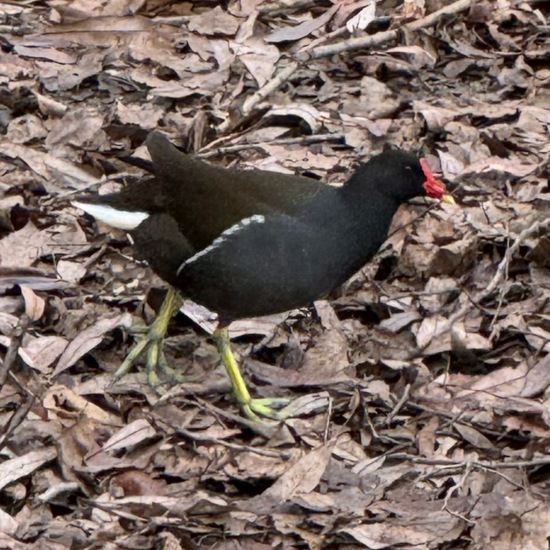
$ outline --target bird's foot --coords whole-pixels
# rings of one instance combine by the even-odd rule
[[[262,421],[262,417],[272,420],[281,421],[289,419],[317,413],[329,407],[330,398],[328,392],[320,392],[318,393],[304,395],[297,398],[251,398],[247,401],[241,401],[241,408],[244,414],[253,421]]]
[[[159,393],[164,393],[166,389],[165,385],[174,385],[183,381],[183,376],[170,366],[167,361],[163,349],[164,335],[159,335],[155,325],[156,321],[149,327],[139,327],[133,332],[146,332],[133,347],[113,376],[113,383],[118,381],[129,372],[132,366],[139,357],[144,354],[146,355],[146,370],[148,383],[152,387]]]
[[[176,293],[170,288],[160,311],[155,320],[149,327],[135,327],[132,332],[146,332],[135,345],[113,376],[114,383],[127,374],[135,361],[144,353],[146,354],[146,368],[148,383],[159,393],[164,393],[166,389],[163,384],[175,384],[183,381],[183,376],[169,365],[163,351],[163,343],[169,320],[174,310],[176,301]]]
[[[292,400],[288,398],[251,398],[246,401],[241,403],[241,409],[246,416],[252,420],[261,421],[262,417],[274,420],[286,420],[290,415],[286,413],[284,407],[290,404]]]

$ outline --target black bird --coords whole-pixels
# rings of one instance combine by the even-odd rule
[[[136,182],[118,193],[75,201],[73,205],[111,226],[130,231],[139,257],[147,261],[153,270],[168,283],[196,302],[219,314],[219,326],[216,333],[219,348],[235,394],[245,414],[254,419],[259,415],[274,418],[284,417],[282,411],[274,410],[285,400],[273,399],[252,399],[230,348],[227,326],[232,320],[276,313],[308,305],[344,282],[372,258],[386,238],[393,215],[401,204],[416,196],[428,196],[448,202],[454,202],[443,184],[435,179],[424,160],[402,151],[390,151],[376,156],[360,166],[342,187],[334,187],[306,178],[259,170],[243,171],[218,167],[180,152],[160,133],[152,132],[146,142],[152,160],[153,176]],[[115,376],[126,372],[135,358],[149,345],[147,362],[150,382],[158,385],[157,363],[166,367],[160,344],[176,302],[176,293],[171,290],[147,338],[134,348]]]

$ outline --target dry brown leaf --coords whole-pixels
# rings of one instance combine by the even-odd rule
[[[42,404],[47,411],[51,418],[58,417],[62,419],[72,416],[73,418],[86,419],[91,423],[102,424],[113,427],[117,425],[119,421],[117,416],[99,407],[76,393],[72,390],[61,385],[56,385],[49,388],[44,394]]]
[[[276,30],[266,37],[266,41],[274,43],[299,40],[307,36],[328,23],[339,9],[339,5],[335,4],[321,15],[319,17],[303,22],[296,26]]]
[[[59,375],[60,373],[74,365],[78,360],[101,343],[105,334],[116,328],[121,327],[129,328],[132,324],[132,319],[130,314],[126,313],[115,317],[100,320],[95,324],[81,332],[74,340],[70,342],[60,358],[54,371],[53,376]]]
[[[188,26],[189,30],[199,34],[210,35],[224,35],[231,36],[235,35],[239,27],[241,20],[224,11],[220,5],[211,10],[206,11],[202,14],[191,17]]]
[[[25,360],[28,365],[44,374],[49,374],[51,365],[56,361],[66,348],[68,344],[67,340],[58,336],[44,336],[34,337],[27,335],[24,345],[19,351],[25,353]]]
[[[395,7],[391,2],[283,3],[244,0],[226,4],[130,0],[3,2],[0,88],[0,256],[4,273],[0,272],[0,345],[15,350],[24,304],[16,283],[48,294],[48,308],[22,338],[18,361],[5,361],[0,399],[1,445],[10,461],[58,442],[59,455],[3,487],[4,499],[16,513],[0,511],[1,543],[7,548],[26,546],[37,525],[44,544],[71,546],[186,547],[200,542],[246,548],[371,546],[459,546],[467,540],[479,548],[545,547],[549,533],[545,512],[546,447],[550,434],[546,353],[550,350],[550,280],[546,227],[522,236],[535,221],[547,219],[550,104],[545,4],[510,0],[463,2],[410,0]],[[100,194],[120,188],[117,175],[139,170],[122,164],[120,158],[142,150],[147,129],[158,127],[184,150],[200,150],[222,165],[309,174],[335,184],[345,183],[354,166],[390,146],[422,154],[454,190],[457,207],[416,200],[400,208],[384,248],[345,288],[331,306],[317,306],[318,315],[286,313],[269,320],[242,320],[231,327],[253,396],[286,395],[310,412],[260,436],[242,427],[214,344],[192,322],[172,322],[165,351],[168,363],[186,378],[160,402],[142,373],[129,375],[113,388],[107,371],[116,370],[131,343],[104,336],[105,326],[83,336],[83,327],[133,310],[137,316],[148,287],[163,284],[139,263],[129,264],[130,248],[118,233],[111,242],[67,206],[68,193],[100,184]],[[52,388],[51,370],[62,353],[67,367],[98,341],[91,357],[63,376],[72,389]],[[331,458],[320,475],[326,455],[307,469],[311,449],[324,449],[323,441],[335,441]],[[216,327],[212,315],[185,308],[208,331]],[[295,62],[328,46],[342,52]],[[403,25],[423,25],[438,9],[443,16],[416,31]],[[89,497],[85,514],[73,503],[83,494]],[[308,394],[310,384],[328,389],[324,394]],[[254,109],[246,119],[240,119],[243,104]],[[70,334],[79,348],[63,349]],[[164,525],[167,529],[143,531],[147,524]],[[316,414],[318,404],[329,404],[325,414]],[[278,392],[260,381],[286,386]],[[266,43],[270,34],[287,41]],[[348,46],[372,44],[350,53]],[[291,476],[289,465],[304,462]],[[56,271],[73,286],[52,277]],[[298,365],[305,355],[307,373]]]
[[[39,450],[29,452],[17,457],[9,459],[0,464],[0,490],[8,485],[31,474],[36,470],[46,463],[54,459],[57,455],[56,449],[50,447]]]
[[[432,513],[420,514],[410,522],[405,519],[392,520],[388,519],[382,523],[373,523],[344,528],[340,531],[349,535],[354,539],[369,548],[380,549],[398,545],[427,546],[434,544],[442,543],[447,540],[453,540],[462,530],[461,520],[445,511],[437,511]],[[414,502],[408,502],[411,510],[417,509]]]
[[[42,316],[44,312],[45,306],[45,300],[36,294],[31,288],[24,285],[20,285],[21,292],[25,302],[25,311],[31,320],[35,321],[39,320]]]
[[[370,1],[367,6],[363,7],[360,11],[346,22],[346,27],[351,34],[358,30],[365,30],[372,21],[374,21],[376,14],[376,2]]]
[[[326,468],[331,455],[332,445],[323,445],[302,457],[294,464],[269,488],[260,495],[249,500],[238,503],[239,510],[252,511],[259,514],[267,514],[271,513],[297,495],[311,493],[317,486]]]

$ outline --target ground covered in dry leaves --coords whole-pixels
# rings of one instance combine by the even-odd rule
[[[0,347],[0,548],[254,549],[271,548],[454,548],[545,549],[550,535],[549,485],[550,369],[550,227],[549,217],[550,39],[548,2],[532,0],[279,1],[177,2],[170,0],[0,0]],[[391,235],[376,259],[334,295],[306,310],[234,324],[234,344],[255,394],[299,397],[314,394],[328,406],[277,427],[250,427],[228,394],[228,383],[207,329],[213,324],[188,303],[171,325],[166,355],[186,380],[159,398],[138,368],[114,385],[111,376],[135,340],[128,328],[150,321],[164,286],[144,265],[132,260],[128,237],[82,216],[68,201],[83,190],[104,193],[139,178],[142,172],[120,157],[144,154],[143,140],[151,129],[162,130],[179,146],[225,166],[256,167],[309,175],[333,183],[343,182],[356,164],[389,145],[422,152],[454,190],[459,206],[417,200],[398,211]]]

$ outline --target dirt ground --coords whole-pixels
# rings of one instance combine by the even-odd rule
[[[167,0],[0,0],[0,549],[385,549],[547,549],[550,535],[550,357],[550,170],[550,4],[540,0],[321,0],[245,0],[182,2]],[[69,201],[81,192],[107,193],[143,177],[143,170],[124,161],[130,155],[147,158],[143,142],[153,128],[163,132],[180,147],[219,165],[261,168],[311,176],[333,184],[343,183],[358,163],[392,145],[423,155],[455,194],[457,206],[418,198],[398,210],[389,238],[373,261],[334,294],[307,309],[232,324],[233,343],[254,395],[300,398],[308,413],[279,424],[254,427],[239,412],[211,336],[213,319],[188,301],[171,323],[165,348],[169,362],[185,380],[159,396],[148,384],[141,363],[115,384],[111,377],[137,339],[132,329],[150,322],[167,286],[133,257],[129,237],[82,215]]]

